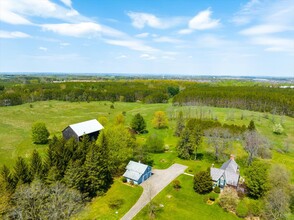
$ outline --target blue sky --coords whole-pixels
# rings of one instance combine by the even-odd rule
[[[214,0],[85,0],[0,0],[0,72],[49,72],[84,73],[154,73],[204,75],[294,76],[294,0],[228,0],[224,1]]]

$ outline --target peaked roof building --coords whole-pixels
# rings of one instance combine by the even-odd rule
[[[231,158],[220,167],[222,168],[217,168],[211,167],[210,172],[211,177],[213,181],[214,181],[216,186],[223,187],[227,185],[233,186],[236,187],[238,186],[240,176],[239,173],[239,167],[237,163],[235,162],[234,157],[235,156],[231,155]]]
[[[128,179],[127,180],[128,182],[132,181],[136,184],[140,184],[151,176],[151,167],[147,165],[140,163],[141,162],[130,161],[126,167],[126,170],[123,176]]]
[[[90,139],[97,139],[100,129],[101,131],[104,127],[95,119],[91,119],[93,120],[90,120],[74,124],[70,125],[63,130],[62,132],[65,139],[69,139],[69,138],[73,137],[78,141],[80,137],[81,137],[84,135],[89,135],[90,137]]]

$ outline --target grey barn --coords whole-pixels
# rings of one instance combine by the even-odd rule
[[[62,132],[64,138],[68,140],[69,139],[73,137],[76,141],[80,141],[82,136],[87,135],[89,136],[90,140],[97,140],[99,133],[104,127],[95,119],[87,121],[86,121],[70,125],[65,128]]]

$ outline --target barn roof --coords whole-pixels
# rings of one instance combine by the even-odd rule
[[[79,137],[84,135],[99,131],[103,129],[104,127],[95,119],[91,120],[90,120],[74,124],[68,126],[79,136]]]
[[[145,172],[148,167],[148,165],[147,165],[133,161],[130,161],[127,166],[126,169],[125,173],[122,175],[125,177],[134,180],[134,181],[138,181],[140,178]]]

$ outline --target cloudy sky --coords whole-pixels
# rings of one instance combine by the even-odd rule
[[[0,0],[0,72],[54,72],[77,73],[159,73],[205,75],[225,75],[274,76],[294,76],[294,0],[288,0],[179,0],[52,0]]]

